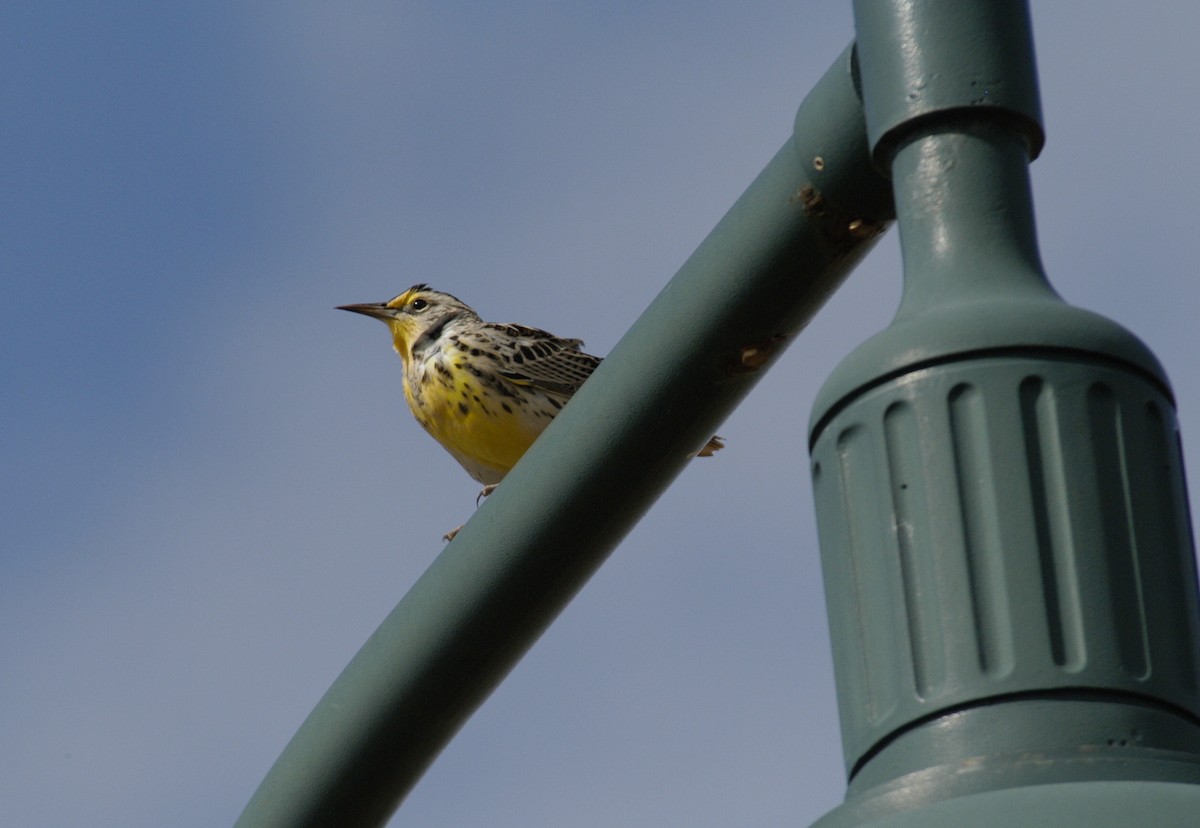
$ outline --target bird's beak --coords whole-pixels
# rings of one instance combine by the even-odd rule
[[[396,318],[397,310],[389,307],[384,303],[370,303],[368,304],[354,304],[342,306],[338,306],[337,309],[353,312],[368,316],[385,321]]]

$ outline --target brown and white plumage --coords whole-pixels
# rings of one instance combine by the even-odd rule
[[[494,488],[602,361],[581,350],[582,340],[558,337],[543,330],[522,325],[485,323],[472,308],[453,296],[419,284],[384,303],[341,306],[347,310],[384,320],[392,332],[394,348],[402,359],[405,396],[417,421],[457,459],[473,478],[485,485],[484,494]],[[697,454],[706,457],[723,446],[719,438],[713,437]]]

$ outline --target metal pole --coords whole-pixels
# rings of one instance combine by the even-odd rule
[[[1166,375],[1148,348],[1117,324],[1062,302],[1049,286],[1038,258],[1027,165],[1043,144],[1028,9],[1016,0],[857,0],[854,4],[864,104],[873,157],[892,176],[905,265],[905,297],[893,323],[840,364],[817,398],[811,428],[814,481],[849,783],[848,800],[816,826],[1193,826],[1200,823],[1200,601],[1173,398]]]
[[[891,219],[890,187],[869,165],[862,114],[847,50],[811,92],[798,112],[794,134],[632,328],[558,418],[365,644],[298,731],[245,809],[238,826],[361,826],[382,824],[465,720],[497,685],[701,445],[835,289]]]

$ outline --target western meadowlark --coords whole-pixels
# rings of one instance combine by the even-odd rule
[[[602,360],[581,351],[582,340],[560,338],[545,331],[516,324],[485,323],[473,309],[455,297],[419,283],[387,302],[338,307],[384,321],[391,330],[394,347],[402,360],[404,394],[415,419],[484,487],[479,498],[489,495]],[[716,436],[697,452],[707,457],[724,445]]]

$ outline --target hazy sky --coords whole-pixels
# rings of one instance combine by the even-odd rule
[[[850,3],[558,3],[60,2],[8,3],[0,14],[0,92],[3,439],[0,450],[0,824],[19,826],[211,826],[231,824],[297,727],[353,654],[441,549],[440,535],[470,515],[478,487],[405,411],[397,360],[382,326],[332,307],[387,298],[421,280],[461,296],[489,319],[541,326],[606,353],[787,137],[799,100],[853,37]],[[805,446],[813,394],[840,358],[891,318],[900,290],[895,234],[886,239],[721,431],[729,449],[688,469],[428,772],[392,824],[424,826],[807,825],[841,801],[844,779]],[[1200,471],[1200,367],[1196,358],[1200,108],[1193,94],[1199,69],[1200,5],[1044,0],[1033,7],[1048,145],[1032,169],[1044,262],[1063,297],[1125,323],[1156,351],[1176,384],[1187,464]]]

